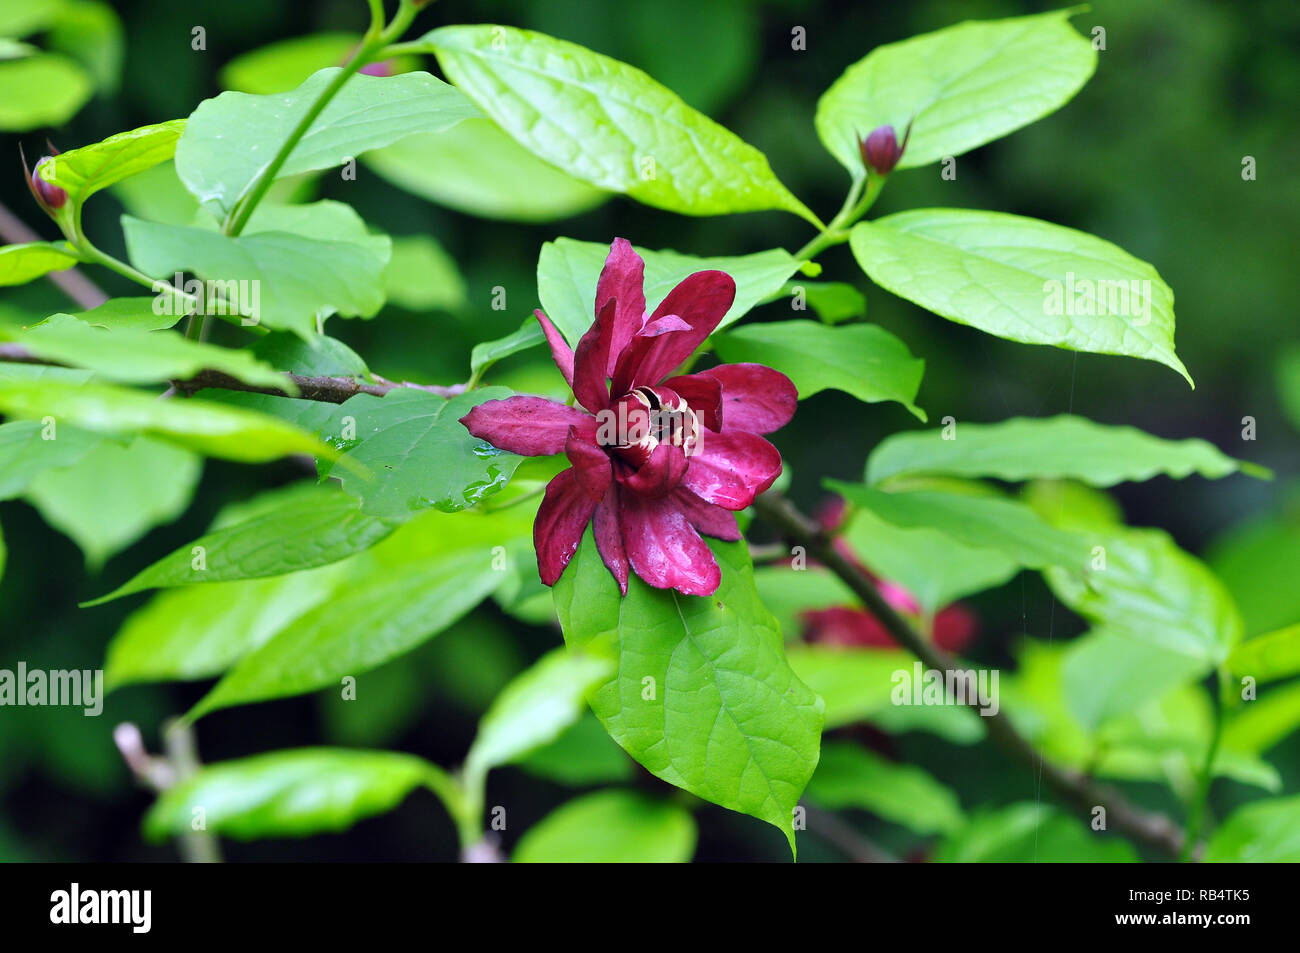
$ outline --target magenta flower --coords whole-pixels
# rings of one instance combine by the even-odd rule
[[[798,399],[794,385],[783,374],[759,364],[723,365],[694,374],[670,377],[718,325],[735,298],[735,281],[722,271],[697,271],[678,284],[648,318],[643,287],[644,263],[625,239],[615,238],[596,287],[595,321],[572,351],[543,311],[536,312],[556,363],[582,407],[576,407],[529,395],[479,404],[460,420],[470,432],[500,449],[532,457],[565,452],[571,465],[548,483],[533,529],[541,581],[553,586],[576,551],[588,523],[592,523],[598,552],[626,595],[629,569],[651,586],[696,595],[711,595],[721,582],[718,565],[700,534],[731,541],[741,538],[732,512],[745,508],[781,474],[780,452],[758,434],[773,432],[791,419]]]

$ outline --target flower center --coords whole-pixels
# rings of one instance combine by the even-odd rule
[[[598,415],[601,425],[598,430],[597,442],[616,453],[621,458],[635,466],[643,464],[661,443],[681,447],[688,456],[693,453],[698,442],[699,426],[696,414],[679,394],[666,388],[643,387],[636,388],[616,401],[603,419]]]

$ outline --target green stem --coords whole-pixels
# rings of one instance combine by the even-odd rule
[[[1180,858],[1183,863],[1189,861],[1199,841],[1206,812],[1209,794],[1214,774],[1214,767],[1222,737],[1224,717],[1223,692],[1227,684],[1224,672],[1220,671],[1216,675],[1216,686],[1212,734],[1202,769],[1199,776],[1197,788],[1189,809],[1187,836]]]
[[[223,233],[232,237],[240,235],[258,205],[265,196],[294,149],[334,97],[358,70],[369,62],[394,39],[400,36],[409,26],[419,9],[414,0],[403,0],[393,20],[386,28],[382,28],[382,4],[371,0],[372,16],[377,14],[361,45],[294,127],[271,161],[262,171],[252,185],[251,190],[240,199],[223,224]]]
[[[887,177],[870,174],[864,179],[859,179],[850,190],[843,206],[823,231],[812,239],[795,253],[794,257],[801,260],[809,260],[828,247],[843,243],[849,239],[851,226],[873,205],[884,185]]]

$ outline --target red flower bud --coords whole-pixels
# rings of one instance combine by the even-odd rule
[[[38,161],[31,174],[32,190],[39,203],[48,210],[59,209],[67,200],[67,192],[59,187],[45,181],[40,175],[39,169],[53,157],[47,156]]]
[[[895,168],[905,149],[910,135],[910,122],[903,141],[899,143],[892,125],[883,125],[874,130],[864,139],[859,142],[861,157],[865,167],[883,176],[887,175]]]

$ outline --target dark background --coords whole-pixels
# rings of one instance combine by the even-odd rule
[[[1155,265],[1177,294],[1177,348],[1198,387],[1155,363],[1013,344],[939,319],[868,285],[845,245],[821,255],[826,279],[851,281],[867,293],[870,317],[898,335],[928,364],[918,401],[935,421],[947,414],[973,422],[1071,411],[1108,423],[1128,423],[1166,437],[1198,436],[1279,471],[1279,480],[1155,480],[1116,491],[1131,524],[1165,526],[1185,548],[1201,554],[1227,528],[1283,510],[1299,453],[1279,392],[1278,360],[1295,341],[1300,79],[1300,5],[1288,0],[1235,3],[1104,0],[1072,21],[1084,35],[1103,25],[1107,39],[1095,77],[1070,104],[1037,124],[959,158],[956,181],[941,181],[937,165],[896,174],[872,215],[926,205],[985,208],[1034,216],[1098,234]],[[1033,2],[826,3],[729,0],[479,0],[443,0],[422,14],[412,35],[448,22],[499,22],[543,30],[637,65],[767,153],[778,176],[825,219],[840,205],[848,178],[813,134],[816,98],[843,70],[875,46],[972,18],[994,18],[1052,8]],[[468,303],[456,313],[414,314],[391,308],[372,323],[333,321],[330,327],[386,378],[447,383],[464,379],[471,345],[514,330],[536,304],[535,269],[540,243],[561,235],[601,242],[622,234],[640,245],[705,255],[799,247],[812,233],[795,217],[777,212],[694,220],[616,199],[575,219],[539,226],[477,220],[412,198],[363,170],[357,183],[324,183],[321,194],[346,199],[373,225],[395,235],[430,233],[453,255],[466,278]],[[130,687],[110,697],[100,719],[58,709],[0,710],[0,860],[164,860],[175,854],[143,843],[137,825],[150,797],[133,786],[110,741],[115,723],[136,720],[154,746],[161,721],[196,701],[205,686]],[[554,630],[521,626],[489,606],[383,671],[389,704],[356,711],[314,696],[215,713],[198,726],[205,761],[306,744],[356,744],[400,748],[452,767],[464,756],[477,719],[502,682],[560,639]],[[221,504],[300,476],[289,464],[250,468],[209,461],[195,500],[181,521],[154,531],[94,575],[84,570],[81,553],[22,502],[0,504],[11,559],[0,589],[0,666],[57,658],[58,667],[98,667],[115,628],[143,596],[84,611],[75,604],[114,587],[157,557],[200,534]],[[227,0],[221,3],[144,0],[115,4],[126,25],[127,47],[121,92],[94,100],[51,139],[65,149],[143,124],[186,115],[219,89],[216,73],[232,57],[276,40],[322,30],[360,30],[366,22],[362,0]],[[855,479],[875,441],[917,423],[896,404],[867,405],[831,391],[803,402],[795,425],[775,437],[794,476],[792,496],[813,506],[821,476]],[[420,792],[393,813],[362,822],[347,834],[225,847],[229,859],[417,860],[454,858],[453,830],[431,795]],[[974,655],[1005,664],[1007,642],[1019,634],[1067,636],[1081,627],[1051,604],[1036,576],[972,600],[984,623]],[[932,756],[923,741],[907,745],[969,805],[1031,796],[1033,782],[983,746]],[[781,859],[785,845],[758,821],[706,807],[700,814],[699,859]],[[506,844],[572,792],[516,770],[493,773],[488,802],[512,805]],[[44,133],[0,138],[0,198],[47,238],[57,237],[23,187],[16,145],[42,155]],[[4,292],[0,302],[39,316],[67,307],[58,291],[45,282]],[[122,254],[116,202],[107,196],[88,207],[87,230],[110,252]],[[1294,745],[1272,757],[1293,791],[1298,772]],[[836,858],[833,848],[805,836],[800,859]],[[90,275],[112,294],[140,292],[98,269]],[[509,311],[489,309],[492,287],[508,289]],[[208,51],[191,51],[190,29],[206,27]],[[1258,440],[1242,442],[1242,417],[1257,419]],[[790,49],[795,25],[807,28],[807,51]],[[1257,159],[1257,181],[1241,179],[1245,155]],[[788,305],[777,302],[758,314],[789,318]]]

